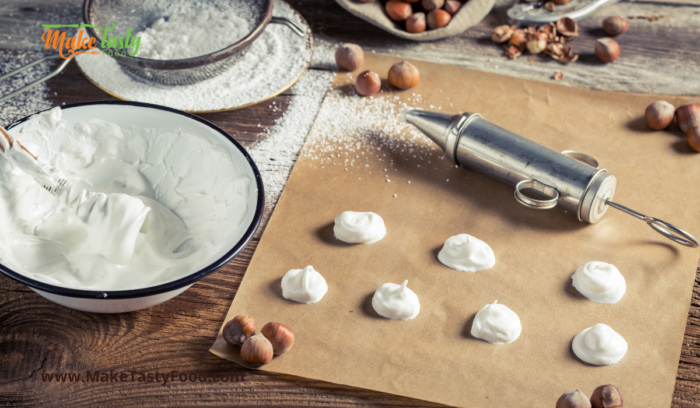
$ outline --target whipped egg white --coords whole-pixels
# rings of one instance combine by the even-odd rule
[[[227,239],[242,222],[246,214],[251,180],[233,160],[230,151],[201,135],[181,130],[168,131],[135,127],[124,128],[102,120],[90,119],[69,123],[63,121],[60,107],[32,116],[14,137],[38,157],[41,162],[59,169],[82,198],[54,196],[9,160],[0,156],[0,246],[0,262],[15,271],[35,280],[69,288],[99,290],[119,290],[148,287],[184,276],[203,266],[225,249]]]

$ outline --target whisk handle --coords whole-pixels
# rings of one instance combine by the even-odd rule
[[[57,75],[64,69],[71,60],[67,59],[60,64],[58,68],[46,75],[6,95],[0,97],[0,103],[15,96]],[[20,73],[32,67],[33,66],[48,60],[57,59],[62,58],[58,55],[45,57],[23,66],[16,70],[6,74],[0,77],[0,81]]]

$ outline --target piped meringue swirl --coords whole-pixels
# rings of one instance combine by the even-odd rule
[[[419,313],[420,309],[420,305],[418,297],[412,290],[407,287],[407,279],[400,285],[392,283],[386,283],[382,285],[376,290],[372,300],[372,305],[375,311],[380,315],[388,319],[399,320],[409,320],[415,318]]]
[[[494,266],[496,261],[494,253],[490,246],[483,241],[477,238],[467,234],[459,234],[447,239],[442,249],[438,254],[438,258],[440,262],[449,267],[456,270],[466,272],[475,272],[488,269]]]
[[[493,344],[508,344],[513,342],[520,336],[522,329],[521,323],[517,314],[505,305],[495,303],[485,305],[476,315],[473,322],[471,330],[471,335],[476,338],[481,339]]]
[[[572,344],[572,348],[577,357],[583,361],[595,365],[611,365],[620,361],[624,356],[628,349],[628,345],[624,338],[610,327],[604,324],[597,324],[594,326],[583,330],[574,337]]]
[[[294,269],[287,272],[283,278],[281,284],[284,298],[301,303],[310,304],[320,301],[328,291],[328,286],[326,281],[320,273],[315,270],[312,266],[308,266],[302,269]]]
[[[383,219],[378,214],[371,212],[361,212],[345,211],[335,218],[334,235],[338,239],[348,243],[364,244],[368,244],[376,242],[380,240],[385,236],[387,231]]]
[[[612,304],[616,303],[622,298],[626,291],[626,282],[623,276],[615,266],[604,262],[590,262],[578,268],[572,276],[573,285],[578,291],[589,299],[595,302],[605,304]]]

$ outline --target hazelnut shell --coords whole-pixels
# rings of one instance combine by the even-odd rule
[[[446,11],[452,16],[453,16],[458,12],[462,5],[463,4],[459,1],[455,0],[447,0],[443,8]]]
[[[435,29],[443,27],[447,25],[451,19],[451,15],[447,12],[440,9],[430,11],[427,16],[427,24],[430,29]]]
[[[411,63],[403,61],[394,64],[390,69],[388,75],[388,81],[393,86],[400,89],[408,89],[417,85],[420,78],[419,70]]]
[[[402,1],[396,0],[391,0],[385,4],[385,9],[389,17],[393,20],[399,22],[406,20],[412,13],[412,7],[407,3]]]
[[[238,315],[227,322],[224,326],[222,333],[224,340],[230,344],[238,346],[242,346],[247,339],[255,334],[255,321],[252,316]]]
[[[381,80],[378,74],[372,71],[367,70],[359,74],[356,80],[355,86],[356,90],[360,95],[367,96],[373,95],[379,91],[381,87]]]
[[[675,116],[679,126],[683,132],[687,132],[691,128],[696,126],[700,126],[700,104],[694,103],[683,105],[676,109]]]
[[[619,56],[620,52],[620,48],[618,43],[614,40],[610,38],[601,38],[596,41],[595,46],[595,54],[602,62],[609,63],[615,61]]]
[[[674,106],[667,102],[662,100],[651,103],[645,110],[645,119],[647,123],[652,129],[657,130],[664,129],[670,125],[674,118],[675,110]]]
[[[698,152],[700,152],[700,126],[696,126],[689,129],[687,133],[687,139],[688,143],[692,149]]]
[[[410,33],[423,33],[426,29],[426,18],[424,12],[418,12],[411,15],[406,21],[406,31]]]
[[[358,45],[349,43],[345,43],[338,47],[335,54],[336,63],[339,67],[348,71],[354,71],[361,67],[364,60],[364,53],[362,48]]]
[[[270,322],[265,325],[261,330],[261,334],[270,341],[273,348],[273,352],[277,355],[282,354],[290,350],[294,344],[295,338],[293,331],[288,327],[280,323]]]
[[[431,11],[437,9],[441,9],[445,3],[445,0],[421,0],[421,4],[426,11]]]
[[[622,394],[618,388],[610,383],[606,385],[602,385],[596,388],[593,392],[590,399],[592,408],[622,408],[624,403]]]
[[[562,394],[556,403],[556,408],[591,408],[591,404],[588,398],[583,392],[578,389],[567,390],[564,394]]]
[[[629,25],[626,19],[616,16],[612,16],[605,19],[602,24],[603,30],[610,35],[619,35],[627,31]]]
[[[241,358],[247,363],[254,366],[260,366],[269,363],[272,359],[274,354],[272,345],[266,337],[259,333],[247,339],[241,348]]]

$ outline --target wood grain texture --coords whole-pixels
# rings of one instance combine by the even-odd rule
[[[118,315],[98,315],[62,308],[42,298],[23,285],[0,275],[0,405],[25,407],[44,406],[102,407],[141,406],[311,406],[356,407],[438,406],[420,401],[333,384],[247,370],[212,355],[208,351],[245,272],[262,232],[262,227],[251,243],[235,260],[171,301],[146,310]],[[290,0],[309,21],[319,41],[328,45],[340,41],[353,41],[380,52],[449,63],[545,81],[557,70],[563,69],[566,75],[564,84],[589,88],[698,95],[697,62],[700,58],[700,49],[696,42],[700,32],[700,4],[686,0],[669,2],[621,2],[606,10],[603,14],[642,15],[665,15],[659,21],[632,20],[630,30],[620,41],[624,57],[611,66],[601,66],[588,56],[579,64],[563,67],[553,62],[506,61],[489,39],[491,28],[502,22],[506,7],[501,5],[481,24],[458,37],[435,43],[417,44],[388,36],[378,29],[348,14],[329,0]],[[0,49],[37,50],[41,22],[73,22],[79,15],[80,0],[39,1],[5,0],[0,5]],[[687,325],[674,396],[674,407],[700,407],[700,278],[697,278]],[[265,137],[264,129],[271,127],[282,114],[293,96],[287,92],[273,99],[283,109],[271,110],[264,104],[236,111],[200,115],[229,132],[247,148]],[[80,372],[87,370],[125,372],[207,372],[207,382],[143,383],[96,383],[42,382],[42,374]],[[113,99],[84,79],[72,63],[64,73],[49,81],[49,97],[54,104]],[[581,51],[592,46],[602,14],[582,23],[582,35],[575,44]],[[246,377],[242,382],[213,383],[214,375],[229,372]]]

